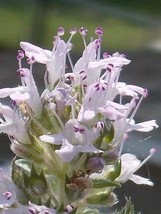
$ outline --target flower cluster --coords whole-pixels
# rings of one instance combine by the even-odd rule
[[[0,111],[1,115],[0,124],[0,132],[5,133],[9,136],[11,143],[11,148],[16,156],[12,162],[11,171],[12,182],[4,177],[2,173],[0,178],[3,184],[0,189],[1,194],[0,203],[1,213],[23,213],[27,214],[48,213],[82,213],[100,213],[94,206],[112,206],[117,202],[117,198],[113,191],[117,187],[127,180],[131,180],[137,184],[141,184],[154,185],[150,180],[134,174],[153,154],[156,151],[152,148],[148,157],[142,162],[136,158],[134,154],[122,154],[122,150],[123,144],[128,137],[128,133],[134,130],[144,132],[148,132],[158,125],[154,120],[139,123],[135,123],[134,117],[142,101],[147,95],[147,90],[141,87],[133,85],[129,85],[124,82],[119,82],[119,77],[123,66],[131,62],[122,54],[116,53],[109,55],[106,51],[101,58],[101,40],[103,33],[102,28],[96,28],[95,33],[97,39],[93,39],[87,44],[85,39],[87,32],[86,28],[81,28],[79,32],[82,38],[85,48],[82,55],[74,65],[71,59],[70,52],[72,48],[71,40],[73,36],[77,31],[75,28],[70,31],[70,37],[66,43],[62,38],[65,30],[61,27],[57,30],[57,34],[54,38],[52,51],[46,50],[26,42],[20,42],[21,51],[20,49],[17,56],[19,67],[18,71],[21,81],[21,85],[14,88],[6,88],[0,89],[0,98],[5,98],[9,96],[11,100],[11,106],[0,104]],[[46,71],[44,77],[45,88],[41,95],[40,95],[32,74],[35,62],[41,63],[46,65]],[[28,66],[23,68],[23,59],[26,55]],[[71,72],[66,73],[67,67]]]

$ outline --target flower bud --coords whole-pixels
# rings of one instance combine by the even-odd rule
[[[106,163],[107,164],[111,164],[115,162],[116,160],[117,162],[118,156],[118,151],[115,149],[111,149],[113,150],[110,150],[104,153],[103,157]]]
[[[104,166],[104,162],[102,158],[100,157],[92,157],[90,158],[89,158],[86,165],[87,169],[89,169],[93,174],[94,172],[99,173],[101,170],[102,172],[102,170]]]

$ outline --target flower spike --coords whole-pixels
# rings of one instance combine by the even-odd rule
[[[123,67],[129,64],[130,60],[123,54],[116,52],[111,55],[107,52],[101,53],[103,31],[101,27],[95,28],[95,37],[88,42],[86,36],[88,31],[83,27],[79,28],[79,32],[84,44],[84,49],[79,59],[75,63],[70,56],[70,52],[73,47],[71,40],[78,30],[74,28],[69,31],[69,38],[66,42],[62,38],[65,32],[63,27],[59,27],[52,43],[52,50],[47,50],[27,42],[20,42],[20,46],[22,50],[18,50],[17,58],[19,67],[18,72],[22,84],[13,88],[8,87],[0,89],[0,99],[4,99],[8,97],[11,99],[10,106],[0,103],[0,133],[7,134],[11,142],[10,146],[15,156],[11,164],[11,180],[4,176],[0,169],[0,213],[6,214],[10,213],[15,214],[20,214],[24,213],[29,214],[72,214],[99,213],[98,206],[113,206],[119,201],[113,191],[123,183],[130,180],[137,184],[143,184],[152,186],[153,182],[148,179],[135,174],[137,170],[151,158],[156,150],[152,148],[149,155],[141,162],[134,154],[126,153],[122,155],[124,143],[130,136],[129,132],[135,131],[148,132],[158,127],[155,120],[146,121],[137,123],[135,120],[135,116],[142,102],[148,95],[147,89],[134,85],[130,85],[119,80]],[[34,63],[40,63],[45,64],[46,68],[44,76],[44,91],[40,95],[33,73],[36,68]],[[23,67],[22,60],[27,59],[27,66]],[[127,211],[132,214],[132,207]]]

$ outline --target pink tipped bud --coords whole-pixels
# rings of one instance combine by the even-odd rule
[[[60,36],[64,35],[65,32],[63,27],[59,27],[57,30],[57,35]]]
[[[95,30],[95,34],[99,36],[102,36],[103,35],[103,31],[101,27],[97,27]]]
[[[79,33],[83,36],[87,35],[87,31],[88,33],[87,29],[86,29],[83,27],[82,26],[79,30]]]

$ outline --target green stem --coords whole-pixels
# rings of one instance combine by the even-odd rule
[[[65,175],[61,174],[63,175],[59,177],[58,180],[58,200],[60,207],[63,203],[63,205],[66,204],[66,200],[65,185]]]
[[[45,162],[47,166],[47,170],[49,166],[49,171],[53,171],[52,172],[55,176],[59,176],[61,174],[62,164],[62,163],[58,158],[53,150],[50,145],[45,145],[44,148],[44,162]]]

